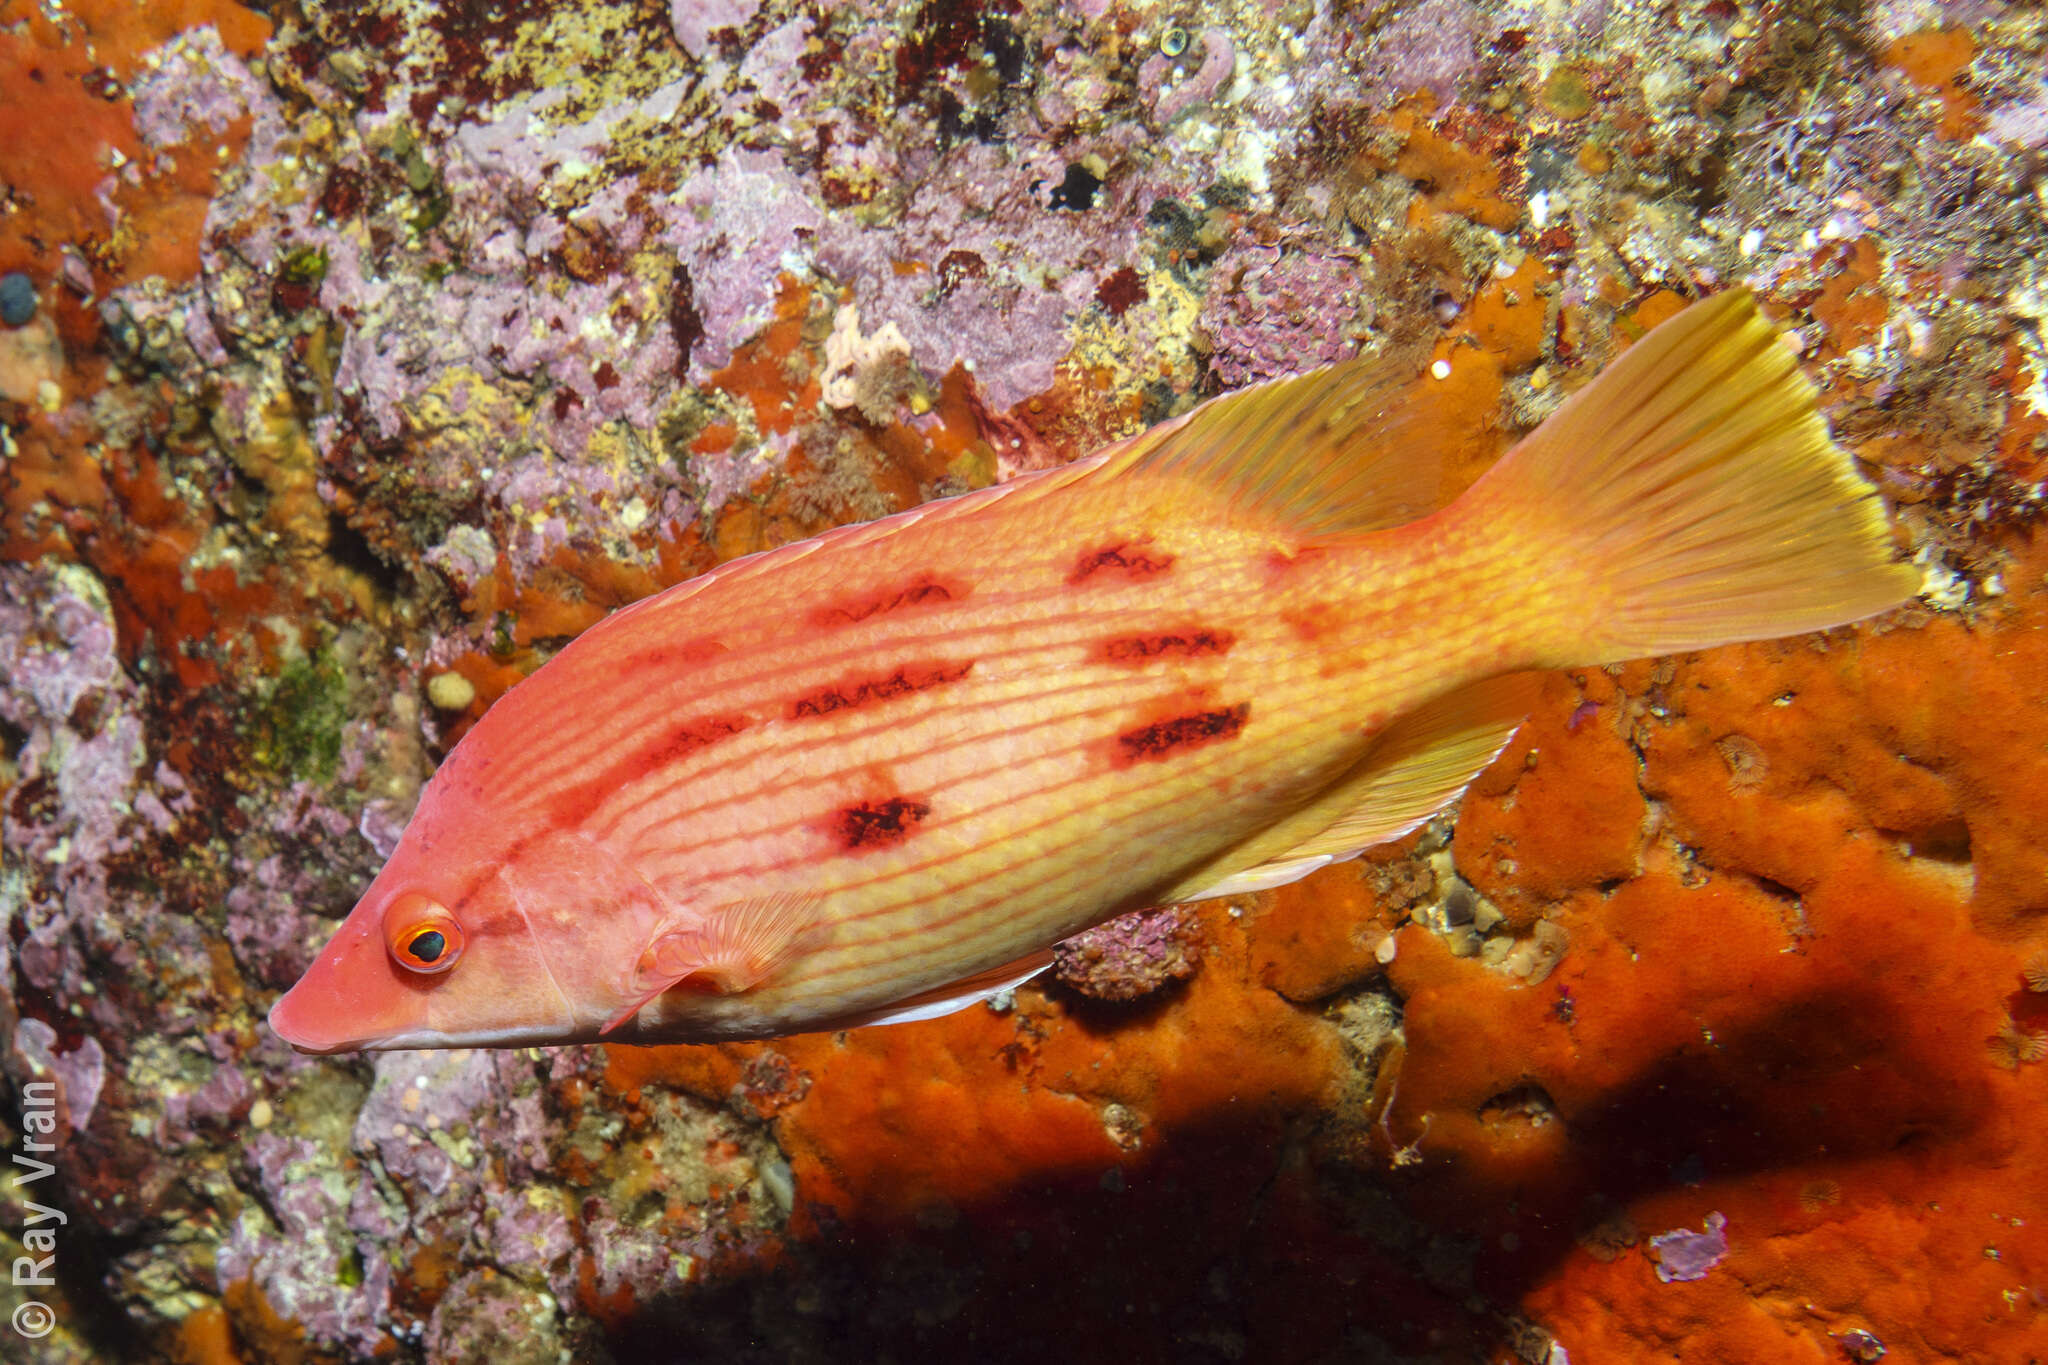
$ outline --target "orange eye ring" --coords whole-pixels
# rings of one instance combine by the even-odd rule
[[[392,959],[400,966],[413,973],[428,975],[447,971],[461,955],[465,942],[463,927],[444,906],[424,894],[413,892],[399,896],[388,907],[384,917],[387,947]]]

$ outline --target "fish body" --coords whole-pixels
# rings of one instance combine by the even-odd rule
[[[1902,601],[1919,580],[1891,560],[1883,513],[1826,433],[1788,356],[1742,295],[1726,295],[1654,332],[1449,507],[1427,512],[1426,475],[1402,450],[1407,408],[1387,368],[1358,363],[1231,396],[1081,462],[737,561],[613,614],[497,702],[434,775],[396,853],[271,1023],[304,1050],[754,1037],[941,1013],[1030,975],[1058,941],[1133,907],[1274,886],[1406,830],[1456,797],[1527,714],[1531,671],[1832,626]]]

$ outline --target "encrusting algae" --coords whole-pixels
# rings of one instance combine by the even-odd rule
[[[1738,290],[1694,306],[1646,336],[1446,508],[1431,510],[1435,470],[1409,453],[1400,363],[1356,361],[1225,397],[1080,462],[734,562],[610,616],[497,703],[440,768],[390,861],[304,978],[271,1011],[272,1027],[302,1050],[742,1038],[931,1017],[1002,991],[1045,967],[1054,943],[1132,908],[1275,888],[1411,829],[1450,802],[1502,750],[1533,705],[1536,670],[1598,664],[1822,629],[1870,616],[1912,596],[1920,575],[1895,561],[1882,506],[1829,436],[1787,347]]]

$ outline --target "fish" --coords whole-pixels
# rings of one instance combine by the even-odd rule
[[[1048,965],[1054,944],[1130,909],[1270,889],[1411,830],[1454,802],[1528,716],[1541,673],[1822,630],[1870,617],[1915,596],[1921,575],[1898,557],[1884,504],[1831,434],[1785,340],[1739,289],[1696,302],[1639,339],[1454,498],[1439,497],[1412,367],[1368,357],[1229,394],[1073,463],[733,561],[612,613],[495,701],[433,774],[392,856],[268,1021],[300,1051],[719,1041],[936,1017],[1018,984]]]

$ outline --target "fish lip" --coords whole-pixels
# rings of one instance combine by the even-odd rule
[[[544,1024],[520,1029],[455,1033],[443,1033],[428,1029],[412,1031],[355,1045],[355,1050],[370,1052],[559,1046],[596,1041],[599,1036],[594,1028],[577,1029],[566,1033],[557,1026]]]

